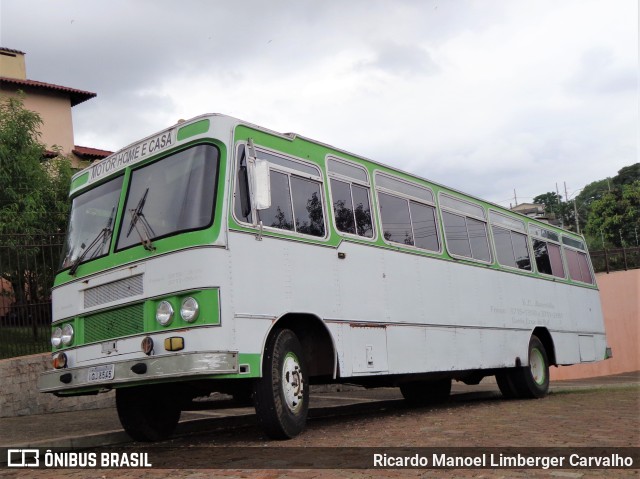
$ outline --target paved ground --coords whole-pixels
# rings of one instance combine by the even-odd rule
[[[412,409],[405,406],[397,389],[359,390],[344,392],[317,393],[313,395],[311,417],[305,433],[289,442],[268,441],[256,425],[252,408],[195,410],[185,413],[176,438],[160,444],[149,445],[128,443],[113,409],[0,419],[0,447],[32,446],[85,447],[125,444],[139,452],[147,451],[169,469],[85,470],[30,470],[0,469],[0,475],[18,478],[44,477],[65,478],[158,478],[168,476],[192,479],[210,477],[392,477],[558,477],[581,478],[612,477],[640,477],[639,470],[492,470],[488,469],[448,470],[389,470],[353,469],[346,470],[308,469],[285,470],[193,469],[196,464],[212,464],[213,458],[229,460],[228,467],[240,466],[243,459],[259,453],[271,458],[297,458],[304,467],[309,451],[328,460],[358,451],[370,451],[361,448],[374,447],[379,452],[392,451],[392,447],[477,447],[483,449],[494,447],[561,447],[566,448],[597,447],[640,447],[640,372],[609,377],[552,383],[552,392],[546,399],[531,401],[506,401],[501,399],[495,383],[487,382],[474,387],[455,385],[451,402],[437,407]],[[311,448],[332,447],[331,452]]]

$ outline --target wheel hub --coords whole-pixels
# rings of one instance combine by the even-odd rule
[[[530,362],[530,369],[532,377],[536,384],[540,385],[544,384],[546,379],[545,374],[544,359],[541,353],[538,349],[534,349],[531,351]]]
[[[302,407],[304,392],[304,383],[301,369],[297,358],[294,354],[290,353],[285,358],[282,373],[282,384],[285,402],[287,406],[292,412],[296,412]]]

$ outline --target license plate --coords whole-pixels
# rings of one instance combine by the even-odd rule
[[[114,378],[114,364],[108,364],[89,368],[88,373],[88,382],[93,382],[111,380]]]

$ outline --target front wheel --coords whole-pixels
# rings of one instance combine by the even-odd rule
[[[144,386],[116,389],[116,406],[120,421],[125,431],[133,440],[138,441],[152,442],[167,439],[174,431],[178,423],[181,413],[181,399],[172,394],[170,388],[157,385],[152,386]]]
[[[263,361],[262,376],[254,385],[254,403],[258,420],[268,436],[275,439],[287,439],[295,437],[302,432],[306,424],[309,402],[308,374],[304,360],[302,348],[296,335],[289,328],[274,331],[267,342]]]

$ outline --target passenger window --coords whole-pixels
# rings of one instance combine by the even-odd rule
[[[439,245],[436,224],[435,208],[429,205],[425,205],[410,201],[410,210],[415,246],[419,248],[434,251],[439,251]]]
[[[295,220],[295,230],[299,233],[322,237],[325,233],[324,221],[320,187],[318,182],[308,180],[292,176],[291,179],[291,187]]]
[[[529,271],[531,271],[531,263],[527,244],[526,235],[497,226],[493,226],[492,230],[498,263],[502,265]]]
[[[378,196],[380,204],[382,227],[384,234],[384,238],[388,241],[409,245],[414,245],[409,209],[407,200],[383,193],[378,192]]]
[[[434,207],[384,193],[378,192],[384,236],[387,241],[414,246],[418,248],[433,251],[439,251],[439,244],[437,234],[435,211]]]
[[[563,279],[565,276],[560,247],[555,244],[540,240],[534,239],[533,242],[534,255],[537,269],[539,273],[556,276]]]
[[[443,221],[448,250],[453,255],[468,257],[472,257],[470,244],[467,230],[465,217],[445,211],[443,211]]]
[[[331,179],[331,186],[333,201],[333,206],[336,224],[337,229],[342,232],[361,236],[369,238],[373,238],[373,231],[369,198],[369,189],[358,185],[335,179]]]
[[[572,280],[579,281],[591,284],[593,283],[593,278],[590,271],[587,258],[585,253],[579,252],[565,248],[565,253],[569,269],[569,274]]]
[[[484,222],[468,217],[452,213],[447,211],[443,211],[443,219],[448,250],[453,255],[472,258],[483,261],[490,262],[491,258],[489,249],[486,225]]]
[[[293,216],[288,175],[275,171],[270,171],[271,191],[271,204],[270,208],[259,211],[258,216],[265,226],[288,230],[293,230]]]

